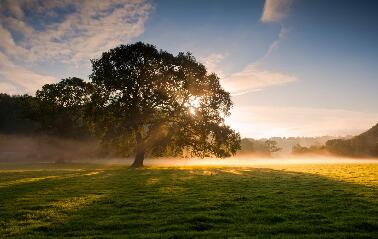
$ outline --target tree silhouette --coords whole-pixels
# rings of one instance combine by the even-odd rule
[[[164,153],[175,155],[186,152],[194,156],[205,157],[209,156],[226,157],[235,153],[240,147],[240,135],[224,124],[224,117],[229,115],[232,104],[229,93],[222,88],[218,77],[214,74],[208,74],[205,67],[200,63],[189,53],[180,53],[176,56],[164,51],[158,50],[152,45],[139,42],[131,45],[122,45],[102,54],[101,58],[92,60],[93,71],[90,77],[93,88],[87,112],[87,117],[96,133],[105,141],[118,145],[124,152],[135,153],[134,167],[142,167],[145,154],[160,154]]]
[[[281,150],[282,149],[277,146],[277,142],[273,140],[266,140],[265,143],[265,145],[269,152],[272,153],[277,152]]]
[[[79,138],[89,136],[90,133],[87,124],[84,113],[85,113],[85,107],[89,104],[91,95],[93,88],[91,84],[73,76],[72,78],[63,79],[59,82],[55,84],[47,84],[42,87],[42,89],[36,92],[36,98],[38,99],[39,105],[33,118],[41,124],[41,131],[61,137],[70,137]]]
[[[6,94],[0,93],[0,134],[19,134],[23,135],[30,134],[34,132],[39,128],[39,124],[33,118],[35,110],[39,106],[38,102],[34,97],[27,95],[15,95],[11,96]]]

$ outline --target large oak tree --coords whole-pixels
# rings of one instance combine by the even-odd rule
[[[226,157],[235,153],[240,147],[240,135],[224,124],[224,117],[229,116],[232,103],[229,93],[224,90],[220,84],[218,76],[213,73],[208,73],[205,67],[200,63],[189,53],[180,53],[176,56],[164,51],[158,50],[152,45],[139,42],[131,45],[122,45],[102,54],[101,58],[92,60],[93,69],[90,78],[91,82],[87,84],[75,78],[70,78],[62,83],[45,86],[37,95],[41,98],[61,106],[84,110],[84,118],[92,130],[101,138],[103,143],[115,146],[125,155],[135,154],[135,160],[132,166],[137,167],[142,167],[145,155],[181,155],[185,153],[194,156],[205,157],[209,156]]]

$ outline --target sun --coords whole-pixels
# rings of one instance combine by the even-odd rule
[[[194,107],[190,107],[189,110],[190,114],[195,115],[196,113],[196,108]]]
[[[190,114],[195,115],[199,106],[200,106],[200,99],[201,98],[197,97],[192,96],[191,98],[190,96],[189,103],[188,107]]]

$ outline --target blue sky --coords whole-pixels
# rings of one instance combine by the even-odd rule
[[[363,1],[289,0],[233,1],[211,0],[171,1],[167,0],[77,1],[66,0],[56,1],[32,1],[1,0],[0,8],[0,91],[12,94],[33,93],[43,84],[57,81],[63,77],[78,76],[86,79],[91,69],[89,59],[98,57],[100,53],[117,45],[141,41],[145,41],[170,52],[189,51],[210,70],[221,76],[223,86],[232,93],[234,104],[233,115],[226,121],[247,137],[343,135],[356,134],[378,122],[378,67],[378,29],[378,1]]]

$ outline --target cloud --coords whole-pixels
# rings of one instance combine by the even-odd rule
[[[269,47],[262,59],[262,60],[266,58],[276,49],[277,49],[279,44],[281,40],[285,38],[289,31],[287,27],[281,26],[280,31],[276,40],[275,39]]]
[[[265,0],[265,2],[262,16],[261,17],[261,21],[264,22],[280,22],[288,16],[290,9],[292,1],[293,0]]]
[[[11,94],[24,94],[22,93],[34,94],[36,91],[38,89],[45,84],[56,82],[56,78],[51,76],[39,74],[32,71],[21,66],[19,66],[11,62],[5,55],[0,52],[0,92],[5,92]]]
[[[2,77],[6,80],[20,86],[29,91],[28,87],[34,84],[28,86],[24,80],[24,73],[29,72],[33,78],[38,76],[22,66],[28,65],[29,70],[31,65],[45,62],[63,64],[67,66],[79,68],[88,67],[90,59],[99,57],[101,53],[120,44],[126,44],[144,32],[144,25],[153,7],[148,0],[84,0],[80,1],[72,0],[52,0],[48,1],[32,0],[25,1],[21,0],[2,0],[0,7],[0,52],[7,57],[7,62],[2,64]],[[17,66],[20,73],[12,72]],[[20,77],[19,81],[16,77]]]
[[[223,76],[223,72],[222,71],[219,67],[220,63],[222,62],[225,57],[224,54],[216,53],[215,53],[208,55],[209,56],[199,58],[199,61],[203,64],[204,64],[206,68],[209,73],[215,73],[219,75],[221,77]]]
[[[265,0],[265,3],[263,13],[260,20],[265,23],[270,22],[279,23],[281,27],[277,37],[270,45],[265,54],[255,63],[248,64],[245,68],[238,72],[228,75],[225,74],[220,66],[225,57],[223,54],[218,53],[214,53],[199,59],[206,67],[209,72],[215,72],[220,76],[223,87],[233,95],[239,95],[254,91],[258,91],[268,87],[282,85],[296,81],[298,81],[296,77],[290,74],[273,71],[263,69],[257,65],[264,60],[277,48],[281,40],[285,38],[289,32],[289,28],[285,27],[282,22],[288,15],[293,0]]]
[[[286,36],[288,32],[288,28],[283,24],[283,20],[288,17],[290,10],[292,2],[292,0],[265,0],[264,9],[263,8],[263,13],[260,20],[265,23],[271,23],[269,22],[278,23],[281,25],[280,31],[276,39],[272,43],[265,54],[262,58],[262,60],[268,57],[278,46],[281,40]]]
[[[10,1],[6,1],[0,11],[0,17],[4,25],[8,26],[8,32],[21,34],[20,40],[17,41],[17,45],[25,50],[24,52],[19,51],[15,51],[12,56],[31,61],[64,61],[69,62],[74,61],[78,63],[85,61],[97,56],[102,52],[121,43],[126,43],[140,34],[144,31],[144,24],[152,8],[151,4],[143,0],[127,0],[117,1],[113,0],[95,1],[90,0],[78,1],[70,1],[66,0],[60,1],[40,1],[36,0],[24,1],[20,1],[14,0]],[[24,13],[27,8],[29,12],[33,12],[32,16],[27,17]]]
[[[246,106],[235,105],[230,116],[226,122],[240,132],[243,137],[266,138],[277,136],[283,137],[296,136],[322,136],[326,135],[333,136],[357,135],[367,130],[378,122],[378,112],[363,112],[340,109],[312,108],[300,107],[287,107],[265,106],[250,105]]]
[[[12,36],[10,32],[3,27],[4,26],[0,25],[0,50],[11,54],[16,53],[18,54],[22,52],[25,53],[26,51],[21,47],[17,45],[14,41]]]
[[[6,92],[7,94],[14,95],[19,95],[20,93],[20,88],[13,84],[8,82],[4,82],[0,81],[0,93]]]
[[[261,68],[254,64],[249,64],[244,69],[239,72],[234,73],[222,80],[222,84],[226,90],[230,91],[232,95],[237,95],[255,91],[261,90],[265,88],[290,83],[296,81],[297,79],[295,76],[283,73],[261,69]]]
[[[21,8],[20,1],[4,0],[2,2],[2,6],[1,4],[0,9],[2,11],[8,10],[9,13],[18,18],[22,18],[24,15],[24,13],[22,9]]]

